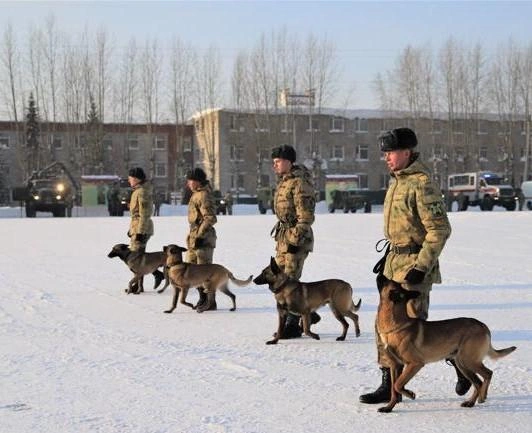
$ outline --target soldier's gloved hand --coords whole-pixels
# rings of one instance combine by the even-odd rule
[[[135,240],[140,243],[145,243],[149,237],[145,234],[140,233],[135,235]]]
[[[414,285],[422,283],[425,277],[425,272],[423,272],[414,268],[410,269],[412,270],[409,270],[405,277],[406,281],[409,283]]]
[[[301,249],[297,246],[290,244],[288,244],[287,252],[291,254],[297,254],[300,250]]]
[[[130,239],[131,238],[131,234],[129,230],[128,229],[127,235]]]
[[[205,246],[205,240],[202,238],[196,238],[195,242],[194,243],[194,248],[201,248]]]

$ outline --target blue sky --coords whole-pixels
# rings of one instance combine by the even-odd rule
[[[335,42],[344,79],[356,85],[356,105],[362,108],[371,108],[375,105],[371,95],[370,84],[377,72],[391,69],[398,54],[407,45],[430,45],[435,51],[451,36],[459,41],[482,44],[488,54],[494,53],[498,45],[506,43],[511,38],[522,44],[532,43],[532,2],[516,1],[439,1],[401,1],[391,2],[369,1],[291,1],[226,1],[120,2],[116,1],[98,2],[0,2],[0,24],[12,23],[22,39],[30,24],[42,25],[46,16],[53,13],[60,29],[71,34],[80,33],[86,26],[92,31],[103,25],[112,36],[116,47],[124,46],[133,35],[140,42],[147,37],[156,37],[163,43],[168,43],[175,34],[201,49],[215,43],[220,49],[228,71],[233,58],[240,49],[252,46],[262,33],[286,27],[290,32],[299,34],[302,38],[311,32],[319,36],[326,35]]]

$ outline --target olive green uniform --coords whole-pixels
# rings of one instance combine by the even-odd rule
[[[276,263],[283,268],[285,273],[293,278],[299,279],[302,273],[304,261],[313,248],[314,237],[311,226],[314,222],[315,202],[315,194],[311,174],[305,167],[294,165],[290,172],[279,177],[275,193],[273,206],[278,222],[272,232],[276,241]],[[289,246],[295,253],[288,252]]]
[[[384,265],[384,277],[401,283],[405,289],[419,291],[422,296],[408,302],[407,309],[409,317],[426,319],[428,315],[430,289],[434,283],[441,283],[441,278],[438,259],[451,232],[441,192],[437,185],[432,182],[428,168],[419,161],[416,160],[406,168],[393,173],[386,195],[384,205],[384,233],[391,246]],[[406,282],[405,275],[413,268],[426,273],[422,284],[413,285]],[[380,365],[390,366],[383,347],[377,336],[378,360]]]
[[[153,209],[153,203],[152,190],[150,186],[144,183],[137,185],[134,189],[131,196],[129,207],[131,218],[130,225],[128,233],[131,238],[130,245],[130,251],[143,251],[145,248],[149,238],[154,234],[154,227],[151,217]],[[141,242],[135,239],[137,234],[142,234],[146,235],[145,240]]]
[[[216,232],[214,226],[217,222],[215,200],[209,182],[207,182],[192,193],[188,206],[188,221],[190,226],[190,230],[186,240],[187,244],[187,262],[198,264],[208,264],[213,262],[213,253],[216,246]],[[195,247],[197,239],[201,239],[202,246]]]

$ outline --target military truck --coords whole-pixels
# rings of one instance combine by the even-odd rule
[[[123,178],[118,179],[115,183],[109,187],[107,194],[107,199],[108,211],[110,216],[123,216],[125,211],[128,211],[132,190],[129,184],[127,179]]]
[[[517,206],[517,198],[514,190],[512,186],[506,183],[503,177],[493,172],[482,171],[476,172],[452,174],[448,176],[448,194],[449,206],[456,200],[458,204],[458,211],[465,211],[470,206],[480,206],[481,211],[491,211],[495,205],[501,206],[505,208],[509,211],[514,211]]]
[[[257,188],[257,201],[259,212],[262,214],[266,214],[267,210],[271,209],[273,213],[273,201],[275,192],[275,188],[267,186],[268,187],[261,187]]]
[[[36,212],[51,212],[54,217],[71,217],[76,195],[79,188],[75,180],[63,164],[59,162],[55,162],[35,172],[27,179],[25,186],[14,188],[13,195],[13,199],[25,204],[26,217],[31,218],[36,217]]]
[[[357,174],[335,174],[326,176],[325,181],[325,186],[326,202],[330,213],[333,213],[337,210],[341,210],[345,213],[352,212],[363,209],[365,213],[370,213],[372,209],[371,201],[368,190],[360,188],[360,176]]]
[[[345,213],[351,212],[353,213],[360,209],[364,209],[365,213],[371,213],[371,203],[367,195],[361,190],[331,190],[331,200],[328,207],[330,213],[334,213],[336,209],[342,210]]]

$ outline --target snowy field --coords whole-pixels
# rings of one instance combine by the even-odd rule
[[[0,261],[0,433],[76,433],[81,432],[174,433],[221,433],[470,432],[494,433],[527,431],[532,421],[532,212],[472,211],[450,214],[453,232],[440,261],[445,284],[434,286],[431,298],[430,319],[470,316],[480,319],[491,328],[495,348],[517,345],[517,351],[502,360],[485,362],[494,374],[487,402],[470,409],[459,407],[463,398],[454,394],[455,370],[441,362],[426,366],[410,383],[418,398],[400,403],[391,414],[379,414],[376,406],[359,404],[359,394],[371,391],[379,384],[373,325],[378,298],[371,269],[379,257],[373,246],[382,236],[382,214],[328,214],[321,202],[315,225],[315,251],[306,262],[302,280],[341,278],[353,283],[355,301],[362,297],[360,316],[362,335],[356,339],[351,325],[345,342],[334,341],[342,329],[326,306],[320,310],[323,320],[313,328],[322,337],[319,342],[306,337],[265,346],[277,323],[274,299],[265,286],[232,287],[237,297],[237,311],[229,312],[229,298],[218,294],[218,311],[199,314],[180,305],[172,315],[162,314],[171,302],[171,289],[160,295],[151,290],[152,277],[147,278],[147,292],[137,296],[123,293],[131,272],[117,259],[106,258],[112,244],[127,241],[128,218],[112,218],[78,209],[75,218],[20,218],[20,209],[0,209],[0,238],[3,246]],[[239,279],[258,273],[268,263],[275,246],[269,235],[275,217],[258,214],[254,206],[235,206],[235,216],[219,216],[215,261],[229,267]],[[183,244],[187,230],[185,207],[163,207],[162,216],[154,219],[156,234],[150,241],[148,250],[157,250],[167,243]],[[196,301],[197,293],[191,291],[188,300]]]

